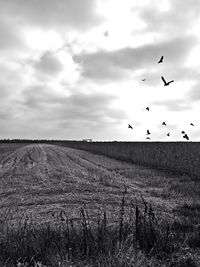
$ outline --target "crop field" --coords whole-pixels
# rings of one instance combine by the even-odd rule
[[[100,154],[120,160],[136,164],[174,172],[180,174],[187,174],[198,179],[200,175],[200,142],[149,142],[151,143],[143,142],[93,142],[71,141],[67,142],[61,142],[57,144],[59,144],[74,148],[81,149]]]
[[[70,142],[57,145],[53,144],[0,144],[0,266],[46,266],[89,266],[184,266],[200,266],[200,179],[198,179],[200,145],[193,143],[177,143],[163,144],[145,143],[132,145],[128,143],[95,143]]]

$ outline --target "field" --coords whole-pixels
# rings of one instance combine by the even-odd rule
[[[175,173],[182,174],[187,174],[198,179],[200,175],[200,143],[196,142],[130,142],[93,142],[70,141],[66,142],[62,142],[58,143],[70,147],[74,148],[81,149],[111,157],[116,159],[125,161],[144,166],[152,167],[163,170],[171,171]]]
[[[144,143],[131,145],[130,143],[95,143],[69,142],[56,144],[0,144],[0,245],[1,251],[0,260],[1,266],[63,266],[184,266],[200,266],[200,182],[198,178],[200,145],[193,143],[179,143],[164,144]]]

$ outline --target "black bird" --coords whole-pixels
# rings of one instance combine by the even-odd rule
[[[183,134],[185,134],[185,131],[180,132]]]
[[[162,81],[164,82],[164,86],[167,86],[171,83],[175,81],[173,80],[172,80],[168,82],[167,83],[163,76],[161,76]]]
[[[167,136],[170,136],[170,133],[167,133]]]
[[[188,140],[189,140],[189,138],[187,134],[186,134],[182,137],[184,138]]]
[[[128,128],[133,129],[133,127],[129,124],[128,123]]]
[[[164,59],[163,55],[158,62],[158,64],[163,62],[163,57]]]
[[[147,135],[150,135],[151,134],[149,130],[147,130]]]
[[[146,81],[145,77],[143,80],[142,78],[142,81]]]
[[[161,124],[166,126],[166,123],[165,122],[161,122],[163,123]]]
[[[146,137],[146,139],[152,139],[150,137]]]
[[[149,111],[149,107],[146,107],[146,110]]]
[[[194,126],[194,124],[192,123],[189,124],[192,126]]]

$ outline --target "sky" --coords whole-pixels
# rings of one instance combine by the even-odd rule
[[[200,37],[199,33],[200,25],[200,0],[125,0],[26,0],[0,0],[0,138],[61,139],[80,140],[88,138],[98,141],[184,141],[181,131],[186,131],[191,141],[200,141]],[[175,80],[168,86],[164,86],[161,75],[168,81]],[[151,133],[151,140],[146,139],[147,128]],[[162,55],[164,58],[163,63],[157,64]],[[168,125],[162,126],[163,120]],[[133,129],[128,128],[128,124],[132,125]]]

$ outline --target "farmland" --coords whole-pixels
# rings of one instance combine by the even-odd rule
[[[67,142],[60,142],[59,144],[65,145],[74,148],[81,149],[100,154],[120,160],[133,163],[139,165],[151,167],[159,169],[164,170],[175,172],[181,174],[187,174],[193,177],[199,178],[200,174],[200,143],[194,142],[186,143],[188,142],[149,142],[151,143],[143,142],[90,142],[92,143],[82,142],[69,141]]]
[[[0,144],[0,205],[1,221],[0,226],[1,234],[0,245],[3,252],[0,259],[6,266],[16,266],[16,261],[29,262],[33,257],[48,266],[133,266],[131,262],[135,261],[135,266],[173,266],[199,266],[199,254],[200,184],[198,177],[198,145],[193,143],[170,144],[160,144],[161,149],[154,143],[143,144],[117,143],[98,143],[68,142],[70,143],[48,144]],[[102,235],[96,237],[95,226]],[[108,257],[105,251],[112,247]],[[49,251],[45,250],[46,243],[49,247]],[[96,247],[101,248],[101,256],[99,251]],[[84,245],[78,247],[77,242]],[[120,264],[119,258],[124,259]],[[53,258],[52,251],[56,251]],[[130,242],[130,236],[134,241]],[[186,265],[189,261],[192,265]],[[180,146],[181,150],[176,149]],[[41,241],[41,232],[43,237]]]

